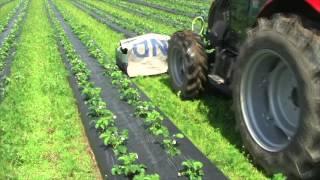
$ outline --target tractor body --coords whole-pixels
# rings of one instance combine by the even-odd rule
[[[210,9],[208,21],[208,27],[206,32],[200,35],[189,30],[175,32],[169,41],[168,64],[172,88],[185,99],[191,99],[199,96],[210,85],[233,98],[233,107],[238,129],[245,147],[256,164],[263,168],[268,175],[283,173],[290,179],[320,179],[320,67],[320,0],[215,0]]]
[[[308,19],[311,26],[319,28],[320,14],[320,0],[309,0],[305,1],[301,0],[297,1],[287,0],[220,0],[222,1],[217,0],[212,5],[209,12],[208,21],[208,28],[205,36],[210,43],[211,48],[215,48],[215,52],[209,55],[208,61],[209,67],[208,79],[211,84],[218,87],[225,95],[230,95],[231,91],[228,87],[231,83],[234,65],[239,52],[240,47],[247,36],[247,30],[255,26],[258,18],[270,18],[275,14],[279,13],[294,14]]]

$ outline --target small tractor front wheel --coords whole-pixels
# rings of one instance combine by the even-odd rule
[[[174,33],[169,41],[168,64],[168,70],[171,82],[171,85],[175,92],[181,92],[180,96],[185,99],[191,99],[197,97],[202,90],[203,92],[207,79],[207,69],[208,71],[207,62],[207,55],[203,44],[200,36],[192,31],[187,30],[185,31],[181,31]]]
[[[233,81],[233,96],[238,128],[240,131],[245,146],[252,156],[254,160],[270,174],[281,172],[291,177],[302,179],[316,178],[320,176],[320,79],[320,38],[318,34],[304,27],[299,17],[295,16],[286,16],[278,14],[271,19],[259,19],[256,27],[248,33],[248,37],[241,49],[238,59]]]

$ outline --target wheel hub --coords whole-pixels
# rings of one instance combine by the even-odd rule
[[[299,123],[300,116],[299,95],[299,90],[297,80],[292,70],[283,57],[271,50],[261,50],[254,55],[252,59],[249,60],[248,65],[244,72],[244,77],[241,83],[241,107],[245,122],[251,135],[257,144],[267,151],[278,152],[289,145],[293,136],[296,134]]]
[[[184,83],[185,79],[185,65],[182,53],[180,49],[175,48],[173,51],[173,58],[171,64],[172,62],[172,65],[174,77],[173,77],[178,85],[180,86]]]

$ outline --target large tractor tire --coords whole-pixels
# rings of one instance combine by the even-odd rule
[[[207,69],[208,71],[207,62],[207,56],[200,36],[191,31],[181,31],[174,33],[169,41],[168,64],[168,70],[171,82],[172,87],[176,92],[180,92],[181,97],[185,99],[191,99],[197,97],[199,93],[203,91],[207,80]]]
[[[258,24],[255,28],[249,31],[247,39],[240,51],[237,68],[234,74],[233,96],[238,128],[240,131],[245,146],[252,156],[254,161],[265,169],[268,174],[279,173],[283,173],[291,179],[314,179],[320,177],[320,39],[319,34],[315,30],[311,30],[303,26],[300,18],[296,16],[286,16],[278,14],[271,19],[259,19]]]

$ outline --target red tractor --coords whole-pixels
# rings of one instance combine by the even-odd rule
[[[283,173],[289,177],[303,179],[320,178],[320,0],[216,0],[210,10],[207,30],[203,33],[199,34],[187,30],[174,33],[169,42],[169,51],[168,55],[169,73],[173,89],[181,94],[184,99],[196,98],[209,84],[227,94],[232,93],[235,116],[237,120],[237,128],[240,132],[244,144],[254,161],[265,170],[267,174]]]

